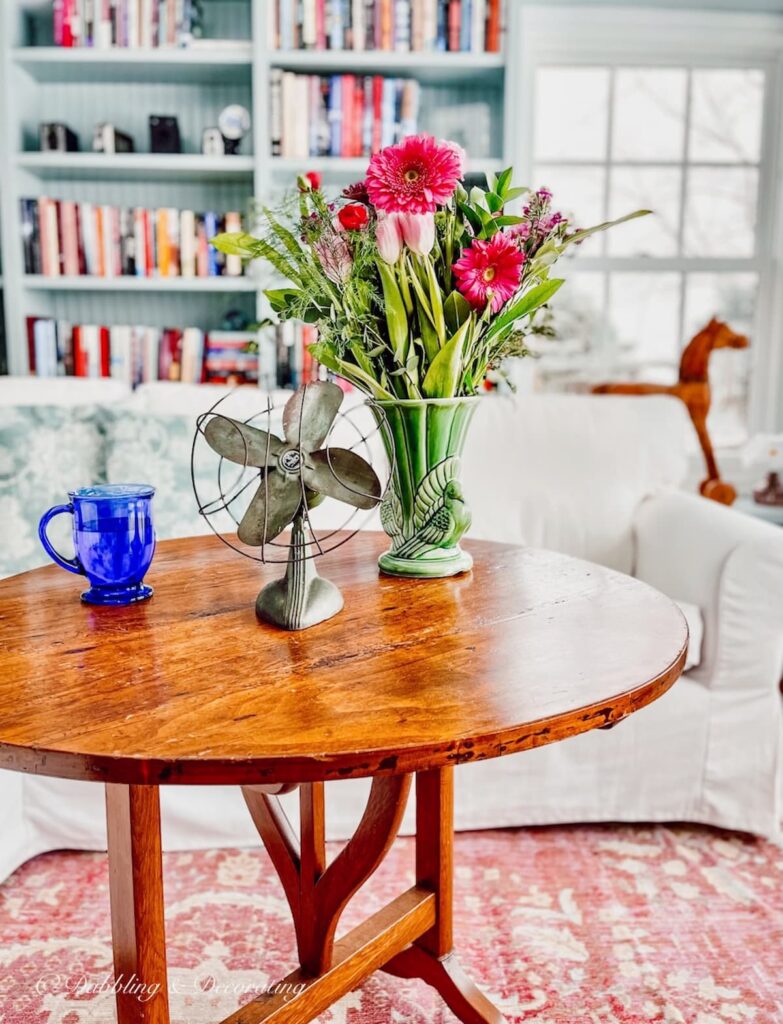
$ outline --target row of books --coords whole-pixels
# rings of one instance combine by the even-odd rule
[[[20,199],[25,273],[48,276],[149,277],[189,277],[240,276],[243,271],[241,258],[220,254],[209,242],[219,231],[241,231],[241,215],[237,212],[228,212],[222,216],[214,212],[198,213],[191,210],[128,208],[40,197]]]
[[[87,324],[79,325],[48,317],[27,317],[28,358],[30,373],[43,377],[71,376],[88,377],[111,377],[133,385],[159,380],[231,385],[252,384],[268,388],[294,388],[324,376],[324,371],[309,353],[308,348],[316,339],[315,327],[291,321],[263,331],[204,331],[196,327],[174,328],[122,325],[111,326]]]
[[[364,50],[498,52],[501,46],[501,0],[269,0],[274,5],[272,30],[276,47],[283,50],[303,49],[326,50]]]
[[[270,75],[270,138],[272,155],[293,158],[305,158],[314,156],[353,157],[368,156],[410,134],[416,134],[421,88],[416,80],[348,74],[327,76],[301,75],[276,69]]]
[[[54,45],[63,47],[130,48],[182,47],[190,44],[199,25],[198,5],[195,0],[53,0],[53,35]]]

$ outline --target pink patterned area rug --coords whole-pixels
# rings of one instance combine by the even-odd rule
[[[690,827],[580,826],[464,834],[456,838],[456,935],[464,964],[514,1024],[783,1024],[783,848],[743,836]],[[169,854],[165,861],[172,1017],[173,1024],[213,1024],[287,973],[295,960],[288,910],[265,853],[253,849]],[[112,1024],[114,1020],[109,932],[107,870],[104,855],[57,852],[26,863],[0,890],[0,1022],[11,1024]],[[455,1019],[423,984],[377,974],[320,1019],[331,1024],[454,1024]],[[412,883],[412,840],[398,840],[391,855],[343,919],[350,925]]]

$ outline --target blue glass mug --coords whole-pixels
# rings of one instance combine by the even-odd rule
[[[56,564],[71,572],[86,576],[91,586],[80,596],[83,602],[100,605],[126,605],[145,600],[153,595],[153,589],[142,582],[153,558],[156,541],[150,506],[155,490],[151,485],[130,484],[106,484],[83,488],[69,492],[70,503],[52,507],[42,516],[39,525],[39,536],[43,547]],[[73,517],[73,536],[75,555],[73,559],[65,558],[54,549],[47,535],[48,524],[55,516],[69,512]]]

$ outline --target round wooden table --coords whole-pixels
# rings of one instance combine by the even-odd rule
[[[319,560],[318,570],[343,589],[346,607],[336,618],[303,632],[286,633],[256,621],[253,604],[258,588],[282,570],[241,558],[212,537],[160,543],[150,576],[156,594],[150,602],[120,609],[79,604],[79,580],[52,566],[0,581],[0,768],[106,783],[115,974],[132,983],[117,986],[119,1024],[168,1024],[159,798],[160,784],[238,784],[286,892],[296,929],[300,967],[276,987],[230,1016],[224,1024],[297,1024],[311,1020],[377,969],[429,982],[465,1024],[496,1024],[504,1018],[462,972],[454,956],[452,937],[453,766],[514,753],[619,721],[663,694],[682,672],[687,642],[686,622],[670,600],[630,577],[554,553],[473,541],[474,570],[460,578],[420,581],[377,576],[376,560],[387,538],[367,532]],[[383,860],[399,827],[415,773],[417,884],[337,942],[336,929],[343,908]],[[328,866],[324,846],[324,781],[373,776],[367,807],[354,837]],[[275,794],[299,787],[301,834],[295,837]]]

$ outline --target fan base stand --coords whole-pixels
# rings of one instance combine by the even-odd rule
[[[285,576],[270,583],[261,590],[256,601],[256,615],[261,620],[290,631],[299,630],[311,627],[336,615],[344,607],[344,599],[338,587],[330,581],[319,576],[315,567],[314,558],[308,556],[302,515],[298,515],[293,522],[288,561]]]

